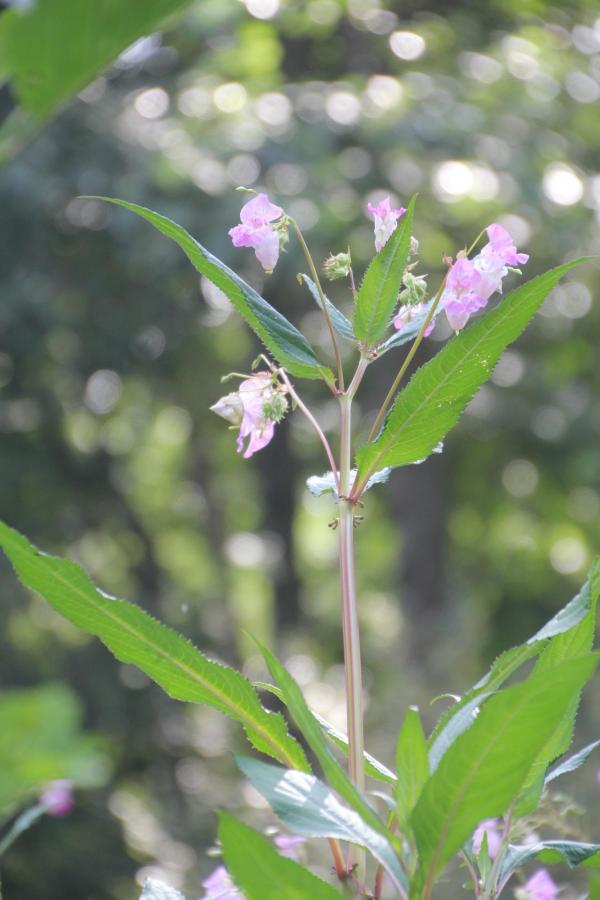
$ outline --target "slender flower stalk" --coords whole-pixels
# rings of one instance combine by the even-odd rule
[[[310,251],[302,233],[297,223],[294,219],[290,218],[289,221],[294,229],[310,270],[311,276],[316,286],[322,308],[330,335],[335,356],[338,380],[338,391],[344,391],[344,382],[343,369],[339,347],[335,334],[327,306],[326,299],[322,288],[318,273],[311,255]]]

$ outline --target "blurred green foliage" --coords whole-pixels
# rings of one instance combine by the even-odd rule
[[[493,220],[505,224],[530,256],[526,276],[598,248],[600,195],[600,24],[597,3],[495,2],[489,4],[316,0],[202,0],[171,28],[135,44],[0,174],[0,204],[4,226],[0,252],[1,509],[4,517],[42,546],[79,560],[107,591],[135,599],[213,654],[242,664],[249,675],[265,675],[244,629],[279,649],[317,711],[343,726],[335,535],[326,527],[334,512],[330,500],[307,495],[302,479],[326,469],[319,446],[298,415],[285,422],[273,444],[248,463],[236,456],[232,434],[207,409],[221,393],[220,375],[247,369],[259,346],[219,294],[197,277],[179,250],[127,213],[76,196],[105,193],[141,203],[174,218],[261,290],[327,355],[326,335],[313,301],[294,279],[304,264],[293,242],[273,277],[265,280],[249,251],[233,250],[227,236],[243,201],[235,186],[263,187],[299,220],[318,259],[351,247],[357,271],[371,258],[372,234],[365,204],[391,192],[398,202],[419,191],[416,225],[424,272],[434,287],[443,270],[441,254],[453,254]],[[600,401],[598,268],[591,263],[553,293],[527,334],[504,357],[438,458],[404,470],[367,498],[366,520],[357,533],[372,751],[387,761],[406,705],[434,694],[465,689],[498,650],[527,636],[573,593],[600,541]],[[258,804],[231,772],[228,726],[213,712],[179,707],[19,588],[4,565],[0,671],[4,687],[68,680],[84,703],[86,725],[110,738],[117,770],[108,790],[86,794],[74,819],[24,838],[6,860],[3,882],[7,898],[133,898],[133,877],[156,870],[192,893],[212,864],[204,855],[216,832],[215,808]],[[357,419],[360,438],[403,353],[389,354],[369,372]],[[317,386],[305,390],[328,430],[335,429],[335,409]],[[583,834],[599,808],[593,773],[584,770],[582,785],[590,810]],[[598,700],[587,699],[581,744],[600,722]],[[420,361],[448,336],[439,324]],[[336,283],[328,291],[342,308],[349,300]]]

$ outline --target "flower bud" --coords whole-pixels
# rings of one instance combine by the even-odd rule
[[[346,277],[350,274],[351,268],[351,258],[349,250],[348,252],[335,255],[331,255],[323,262],[323,269],[326,277],[330,280],[334,280]]]
[[[48,815],[56,817],[62,817],[68,815],[73,806],[73,790],[72,783],[67,780],[57,780],[50,783],[41,794],[40,801],[45,808]]]
[[[403,277],[404,288],[400,293],[398,299],[402,305],[415,305],[421,303],[427,294],[427,285],[423,276],[415,276],[406,271]]]
[[[419,241],[413,236],[411,236],[410,241],[410,251],[409,253],[410,257],[415,257],[418,255],[419,247]]]
[[[263,402],[262,408],[265,418],[272,422],[279,423],[284,417],[288,408],[287,398],[279,391],[273,391],[270,395],[266,396]]]
[[[226,395],[218,400],[215,404],[209,409],[227,421],[236,426],[240,425],[242,421],[244,413],[244,407],[238,392],[234,392]]]

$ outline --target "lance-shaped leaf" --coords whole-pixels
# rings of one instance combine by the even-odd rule
[[[118,205],[135,213],[153,225],[157,230],[177,243],[196,269],[220,289],[228,298],[272,354],[293,376],[313,379],[322,377],[331,384],[333,380],[332,373],[320,363],[313,349],[304,335],[239,276],[202,246],[184,229],[166,217],[136,204],[113,198],[95,197],[100,200]]]
[[[15,530],[0,522],[0,545],[8,557],[23,584],[40,595],[57,611],[72,623],[100,639],[118,660],[138,667],[175,699],[209,705],[241,723],[251,743],[259,750],[289,765],[307,771],[309,767],[301,747],[288,733],[284,718],[263,708],[253,687],[240,673],[229,667],[208,659],[188,640],[151,617],[139,607],[122,599],[113,598],[96,588],[82,568],[72,562],[40,552]]]
[[[418,710],[411,707],[407,712],[398,738],[396,750],[396,758],[397,780],[394,788],[397,807],[398,819],[402,827],[406,824],[414,808],[423,787],[429,776],[429,769],[427,744]]]
[[[340,900],[341,894],[330,885],[294,861],[280,855],[269,840],[223,811],[220,815],[219,837],[228,872],[247,900],[316,900]]]
[[[587,761],[593,750],[600,746],[600,739],[589,744],[576,753],[569,757],[561,763],[555,766],[547,775],[545,779],[546,786],[557,778],[574,771],[578,769],[583,763]]]
[[[508,650],[499,655],[486,675],[455,704],[442,715],[429,740],[432,755],[437,744],[435,763],[430,755],[431,768],[436,768],[440,758],[457,735],[466,729],[457,729],[451,723],[455,717],[461,715],[461,710],[468,706],[473,711],[484,695],[488,695],[502,686],[509,677],[523,664],[541,653],[552,640],[575,629],[583,622],[588,621],[590,617],[595,621],[595,610],[600,591],[600,557],[597,557],[592,564],[585,582],[578,594],[547,623],[524,643]],[[453,733],[445,733],[450,726]],[[589,630],[589,624],[585,624],[585,630]],[[469,713],[465,714],[468,720]]]
[[[341,336],[350,341],[357,343],[352,324],[348,318],[325,296],[326,307],[329,313],[332,324],[336,332]],[[322,308],[321,299],[316,285],[312,279],[306,274],[301,274],[299,277],[305,282],[313,298],[321,310]]]
[[[503,881],[514,871],[534,859],[550,864],[561,862],[565,862],[572,868],[582,864],[588,867],[600,867],[600,845],[590,843],[562,840],[549,840],[527,845],[510,845],[501,868],[499,882]]]
[[[472,834],[478,823],[485,819],[502,815],[517,796],[535,759],[568,709],[572,699],[592,675],[598,661],[598,654],[590,654],[585,657],[563,663],[548,672],[534,673],[525,681],[501,691],[486,702],[471,728],[458,737],[442,759],[436,771],[426,783],[413,813],[412,823],[420,860],[420,880],[426,886],[425,895],[441,868]]]
[[[391,317],[396,307],[403,274],[409,257],[413,215],[416,197],[412,197],[406,212],[383,248],[374,258],[368,267],[357,295],[354,322],[354,332],[359,340],[369,346],[375,345],[381,338],[389,326]]]
[[[388,840],[365,821],[357,812],[342,804],[323,782],[314,776],[293,770],[288,770],[244,756],[238,755],[236,760],[240,768],[254,786],[265,798],[279,817],[292,832],[308,837],[319,837],[336,838],[365,847],[385,868],[396,883],[405,886],[406,880],[397,858]]]
[[[388,834],[386,827],[377,814],[364,798],[350,779],[329,748],[324,737],[321,727],[306,703],[300,687],[279,661],[268,649],[257,642],[273,678],[281,689],[283,699],[297,726],[318,760],[329,785],[337,791],[361,816],[370,826],[384,835]]]
[[[455,424],[478,388],[486,381],[504,350],[520,335],[549,293],[567,272],[583,260],[579,259],[553,269],[518,288],[501,300],[498,306],[455,337],[431,360],[418,370],[404,389],[399,392],[376,440],[366,444],[357,453],[358,472],[356,493],[372,473],[386,466],[394,467],[408,464],[427,457]]]

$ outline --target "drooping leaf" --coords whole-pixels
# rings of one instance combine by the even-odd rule
[[[600,739],[587,745],[579,751],[568,758],[553,768],[547,775],[545,779],[545,784],[547,785],[559,777],[576,770],[588,759],[591,754],[600,744]]]
[[[465,729],[451,724],[454,717],[460,715],[463,708],[467,706],[474,710],[482,699],[484,694],[488,695],[503,685],[508,678],[526,662],[541,653],[548,645],[549,640],[566,633],[575,628],[594,611],[600,592],[600,556],[592,563],[586,581],[578,594],[547,623],[524,643],[508,650],[499,655],[486,675],[455,704],[442,715],[429,740],[431,750],[430,761],[432,770],[436,768],[439,760],[456,735]],[[442,734],[449,726],[452,733]],[[434,744],[438,744],[437,751],[433,753]],[[470,713],[466,713],[467,720]]]
[[[348,318],[325,296],[326,305],[333,327],[338,334],[348,340],[357,343],[352,324]],[[312,296],[319,308],[322,308],[321,299],[315,283],[308,275],[304,274],[300,276],[306,284]]]
[[[383,865],[396,883],[405,885],[406,880],[394,851],[386,837],[370,827],[357,812],[342,804],[323,782],[312,775],[265,763],[239,754],[236,759],[240,768],[254,786],[268,801],[274,811],[292,832],[308,837],[329,837],[341,839],[364,847]]]
[[[443,757],[437,769],[425,785],[412,815],[412,823],[420,860],[420,876],[424,884],[430,886],[440,869],[471,835],[479,822],[503,814],[519,792],[537,755],[547,742],[555,727],[562,719],[573,697],[591,677],[598,661],[597,653],[566,662],[547,672],[532,675],[523,682],[503,690],[488,700],[470,728],[458,737]]]
[[[206,704],[224,713],[242,724],[251,743],[259,750],[287,764],[305,770],[310,770],[301,746],[288,734],[284,718],[263,708],[253,687],[240,673],[229,667],[206,658],[191,642],[154,619],[137,606],[124,600],[111,597],[95,587],[81,567],[69,561],[40,552],[19,533],[0,522],[0,544],[24,585],[39,594],[64,617],[85,631],[98,637],[118,660],[137,666],[165,690],[171,697],[184,701]]]
[[[333,472],[329,471],[320,476],[310,476],[307,480],[306,484],[310,492],[315,496],[320,496],[327,493],[331,493],[337,499],[337,489]],[[365,493],[372,487],[377,484],[385,483],[389,478],[392,469],[387,468],[379,471],[373,474],[365,486],[363,493]],[[352,482],[356,474],[356,469],[350,470],[350,481]]]
[[[548,294],[568,271],[583,261],[579,259],[551,270],[511,292],[498,306],[455,337],[431,360],[418,370],[404,389],[399,392],[378,437],[360,448],[357,454],[358,482],[363,484],[373,472],[385,466],[402,466],[428,456],[455,424],[478,388],[487,380],[502,353],[523,331]]]
[[[157,230],[177,243],[195,268],[223,292],[272,354],[292,375],[311,379],[322,378],[331,383],[333,379],[332,373],[320,363],[312,347],[303,335],[290,322],[232,270],[213,255],[200,244],[184,229],[166,217],[136,204],[113,198],[95,197],[100,200],[118,205],[138,215],[154,226]]]
[[[341,894],[330,885],[294,861],[280,855],[269,840],[225,812],[220,813],[219,836],[227,869],[247,900],[305,900],[309,898],[316,900],[339,900]]]
[[[549,864],[561,862],[565,862],[572,868],[582,864],[592,868],[600,867],[600,845],[581,842],[562,840],[551,840],[525,845],[510,845],[502,865],[500,873],[500,881],[504,880],[507,875],[534,859]]]
[[[388,327],[396,305],[402,277],[409,257],[413,215],[416,199],[412,197],[406,212],[383,248],[374,258],[368,267],[357,295],[354,322],[354,332],[358,340],[369,346],[375,345],[381,338]]]
[[[418,710],[412,708],[407,711],[398,739],[396,750],[396,760],[397,780],[394,788],[397,807],[398,820],[403,827],[407,822],[414,808],[423,787],[429,776],[429,768],[427,744]]]
[[[298,728],[317,758],[329,785],[339,793],[360,815],[372,828],[384,835],[388,834],[386,827],[377,814],[357,789],[335,757],[326,742],[320,725],[309,708],[297,683],[269,649],[258,643],[259,647],[273,678],[281,689],[284,701]]]
[[[187,900],[179,891],[156,879],[149,878],[145,881],[142,893],[139,900]]]

